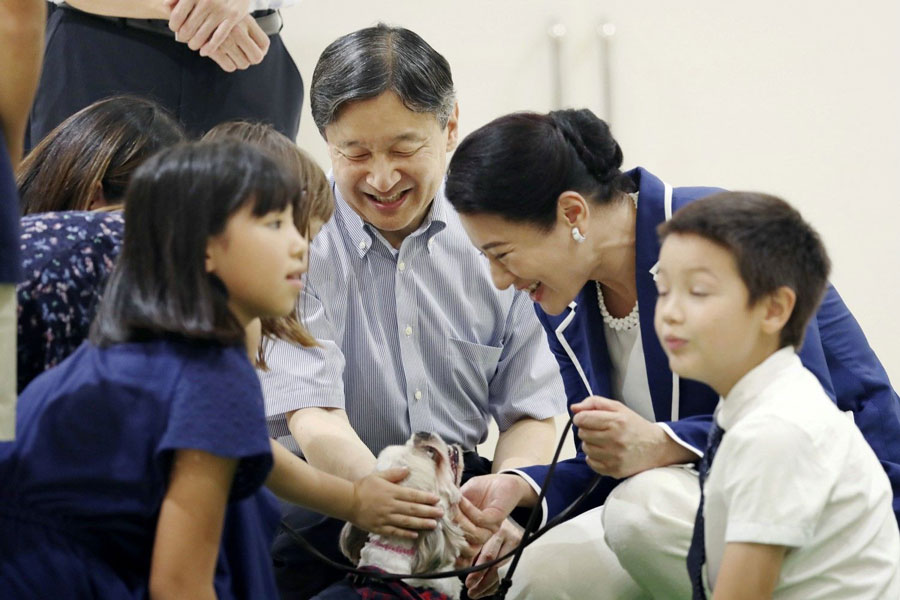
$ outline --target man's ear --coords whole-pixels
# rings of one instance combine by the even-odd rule
[[[764,333],[771,334],[778,334],[784,327],[791,316],[796,303],[796,294],[794,290],[787,286],[781,286],[766,296],[762,301],[764,303],[765,311],[762,325]]]
[[[458,141],[458,123],[459,107],[458,102],[456,102],[447,124],[446,126],[447,134],[447,152],[450,152],[454,150]]]

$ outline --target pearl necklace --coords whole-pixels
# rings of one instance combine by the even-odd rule
[[[612,329],[616,331],[626,331],[634,328],[639,325],[639,310],[637,300],[632,310],[627,316],[620,318],[613,317],[609,312],[605,304],[600,282],[596,281],[595,282],[597,292],[598,304],[604,323]],[[634,200],[635,209],[637,209],[638,197],[637,193],[628,194]]]

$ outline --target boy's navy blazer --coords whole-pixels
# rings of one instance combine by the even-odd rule
[[[862,331],[833,286],[829,286],[820,308],[808,327],[799,356],[806,367],[814,373],[841,410],[849,411],[886,470],[894,492],[893,508],[900,522],[900,400],[890,384],[887,374],[870,347]],[[684,204],[722,190],[706,187],[672,188],[641,167],[627,173],[638,184],[639,194],[636,229],[636,278],[642,342],[654,413],[658,422],[675,441],[702,456],[718,395],[705,384],[677,377],[670,371],[667,359],[655,333],[653,319],[657,295],[653,274],[660,250],[656,228]],[[549,343],[558,361],[570,405],[592,395],[610,397],[610,363],[595,286],[591,280],[580,292],[568,309],[559,315],[548,315],[535,305],[538,316],[546,331]],[[544,520],[554,517],[578,497],[587,487],[595,474],[586,463],[576,431],[577,457],[558,463],[545,497]],[[600,505],[619,480],[605,476],[598,487],[569,517]],[[517,470],[538,485],[543,483],[548,467],[534,466]]]

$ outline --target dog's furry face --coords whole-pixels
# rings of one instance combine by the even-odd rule
[[[435,493],[439,496],[444,515],[434,530],[420,532],[415,545],[411,573],[421,573],[451,569],[466,543],[461,529],[454,521],[461,496],[459,489],[462,472],[462,453],[459,446],[446,444],[437,434],[415,433],[404,445],[389,446],[382,450],[377,459],[376,470],[381,471],[396,467],[405,467],[409,469],[409,475],[400,485]],[[369,534],[347,523],[342,530],[340,542],[342,552],[355,564],[359,564],[361,551],[369,538]]]

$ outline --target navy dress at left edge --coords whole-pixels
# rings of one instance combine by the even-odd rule
[[[4,142],[0,135],[0,284],[16,284],[21,279],[21,261],[19,253],[19,218],[20,210],[17,190],[9,156]]]
[[[198,342],[162,340],[99,348],[87,342],[66,360],[33,381],[20,397],[16,441],[0,444],[0,594],[3,598],[130,599],[148,597],[148,583],[155,530],[175,449],[192,448],[240,460],[229,499],[215,578],[215,590],[219,599],[276,598],[269,553],[279,513],[273,496],[261,487],[273,464],[259,384],[243,348]]]

